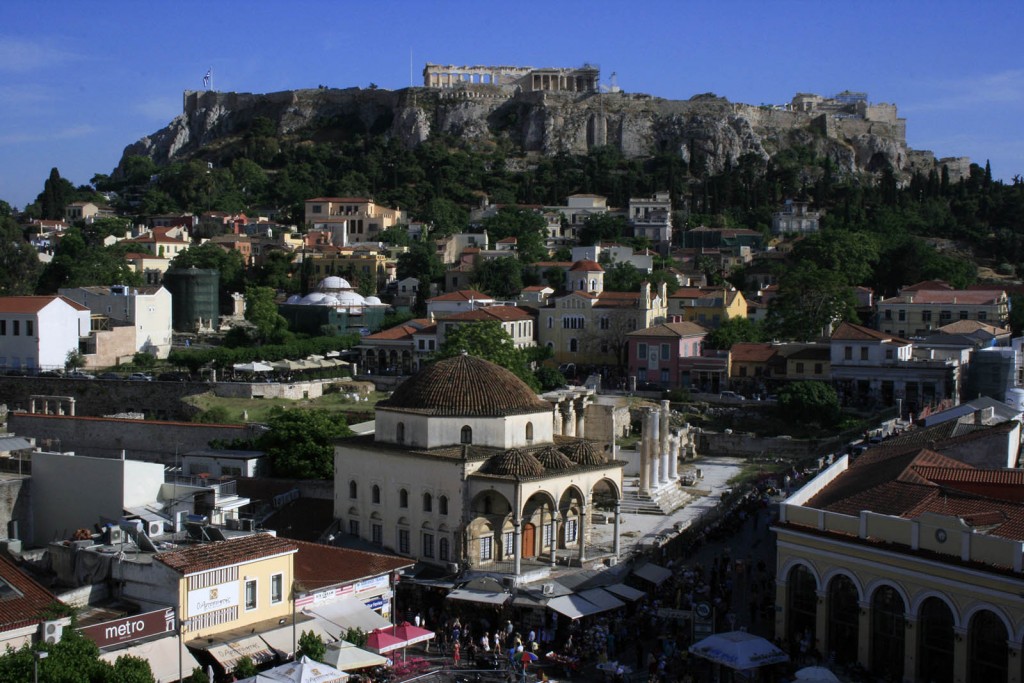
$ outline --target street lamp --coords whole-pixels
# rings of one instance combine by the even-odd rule
[[[38,683],[39,679],[38,675],[39,661],[48,657],[48,651],[34,651],[34,683]]]

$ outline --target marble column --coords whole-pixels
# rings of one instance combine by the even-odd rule
[[[549,551],[550,555],[549,563],[551,567],[555,567],[557,563],[557,553],[558,517],[554,510],[552,510],[551,519],[551,534]]]
[[[576,417],[575,432],[577,437],[582,438],[585,436],[585,417],[586,397],[584,396],[575,401],[576,405],[575,407]]]
[[[860,617],[858,623],[858,646],[857,661],[866,666],[870,661],[871,618],[871,605],[870,601],[859,601]]]
[[[585,543],[587,527],[587,518],[589,506],[585,504],[580,507],[580,512],[578,528],[578,555],[581,566],[586,560]]]
[[[617,559],[620,555],[621,551],[620,530],[620,513],[621,509],[619,500],[616,500],[614,511],[613,547],[613,556]]]
[[[954,627],[954,655],[953,664],[954,668],[953,677],[953,681],[964,681],[968,680],[968,629],[965,627]]]
[[[827,591],[822,590],[816,593],[816,605],[814,641],[814,645],[818,652],[822,653],[827,652],[825,645],[827,641],[827,630],[828,626],[827,615]]]
[[[641,493],[647,493],[650,489],[650,473],[649,469],[650,441],[650,417],[648,411],[643,411],[641,419],[641,438],[639,442],[640,462],[640,489]]]
[[[681,436],[678,434],[674,434],[671,440],[671,445],[670,447],[671,453],[669,462],[670,466],[670,470],[669,475],[671,479],[678,479],[678,465],[680,450]]]
[[[576,436],[575,431],[575,417],[573,403],[570,399],[563,404],[563,435],[572,437]]]
[[[554,407],[552,415],[553,429],[553,435],[562,435],[561,401],[555,401]]]
[[[660,469],[661,459],[659,451],[660,442],[659,427],[659,416],[653,408],[650,412],[651,438],[650,437],[651,449],[650,465],[651,469],[651,487],[656,488],[660,486],[662,482]]]
[[[523,520],[517,518],[513,520],[514,528],[514,551],[515,555],[514,560],[514,572],[517,576],[521,574],[522,544],[522,534]]]
[[[659,416],[660,420],[660,450],[663,455],[668,449],[668,443],[670,432],[670,402],[664,399],[661,403],[661,407]]]

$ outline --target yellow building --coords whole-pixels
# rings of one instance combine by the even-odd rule
[[[981,428],[973,424],[935,448],[948,449],[949,456],[910,443],[904,435],[851,461],[844,455],[781,505],[777,537],[776,636],[797,652],[802,641],[839,666],[857,664],[871,671],[871,680],[948,683],[1022,680],[1022,642],[1024,638],[1024,510],[1024,470],[974,467],[962,461],[985,447],[975,436]],[[992,440],[1016,451],[1020,424],[1014,421],[988,429]]]
[[[1006,292],[1000,289],[984,290],[956,290],[941,282],[930,282],[902,289],[898,296],[880,300],[877,304],[877,329],[888,334],[893,334],[902,337],[926,335],[932,331],[957,321],[976,321],[1002,327],[1008,326],[1010,306]]]
[[[400,209],[393,209],[377,205],[374,200],[366,198],[345,198],[322,197],[306,200],[304,218],[307,229],[328,230],[332,235],[332,243],[337,246],[347,246],[355,242],[377,241],[380,232],[395,225],[408,223],[406,212]]]
[[[720,287],[708,287],[704,288],[681,288],[669,296],[668,315],[675,322],[695,322],[709,328],[716,328],[730,318],[746,318],[748,313],[746,300],[742,293],[732,288]]]
[[[310,262],[305,271],[309,276],[308,286],[312,287],[325,277],[333,275],[357,279],[361,285],[367,278],[372,278],[377,290],[384,289],[393,275],[394,269],[389,267],[388,252],[371,247],[339,248],[328,247],[314,253],[308,253],[304,256]]]

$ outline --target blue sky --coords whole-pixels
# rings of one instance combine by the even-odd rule
[[[217,91],[266,92],[319,86],[400,88],[420,83],[423,63],[577,66],[586,62],[600,65],[605,81],[615,71],[620,88],[678,100],[706,91],[751,104],[788,102],[796,91],[832,94],[846,89],[867,91],[872,102],[895,102],[906,121],[909,146],[945,156],[967,155],[980,164],[990,158],[994,175],[1005,180],[1024,172],[1024,63],[1018,46],[1024,25],[1024,2],[872,1],[644,1],[493,2],[481,0],[282,2],[267,0],[204,2],[59,2],[51,0],[8,0],[0,4],[0,198],[20,207],[36,198],[52,166],[77,185],[114,169],[125,146],[160,129],[181,112],[182,91],[203,88],[202,77],[211,66]]]

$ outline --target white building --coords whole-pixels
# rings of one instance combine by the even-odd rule
[[[42,368],[63,368],[70,352],[78,352],[80,339],[88,334],[90,329],[89,309],[63,296],[17,296],[0,298],[0,367],[13,369],[36,370]]]
[[[135,351],[148,353],[162,359],[167,358],[172,346],[172,297],[169,291],[161,286],[130,287],[123,285],[95,286],[59,289],[59,294],[88,308],[93,315],[105,316],[111,320],[132,325],[135,330]]]
[[[479,568],[519,575],[525,561],[546,567],[560,560],[585,561],[592,511],[598,507],[617,512],[621,495],[623,462],[611,460],[599,445],[582,437],[586,397],[571,397],[558,406],[540,399],[510,371],[478,358],[463,354],[434,363],[398,387],[389,399],[376,404],[375,434],[344,439],[335,446],[335,516],[346,532],[418,560],[446,565],[448,569]],[[607,554],[618,553],[618,517],[615,513],[615,546],[597,551]]]

